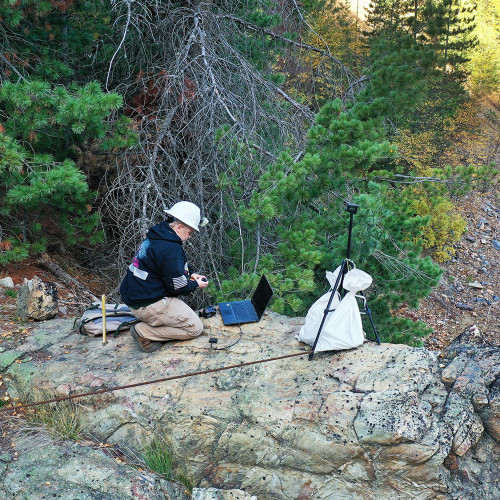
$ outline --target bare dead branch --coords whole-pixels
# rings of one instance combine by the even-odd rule
[[[375,176],[368,179],[363,179],[363,181],[369,181],[374,180],[386,182],[391,182],[401,184],[418,184],[427,182],[438,183],[449,185],[456,184],[464,184],[464,181],[460,179],[442,179],[435,177],[422,177],[407,175],[399,174],[395,174],[392,176]]]
[[[13,71],[17,74],[20,80],[25,80],[25,78],[8,60],[5,56],[2,49],[1,51],[0,49],[0,59]]]

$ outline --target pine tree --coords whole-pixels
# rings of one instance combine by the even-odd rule
[[[454,114],[458,107],[467,97],[464,85],[467,75],[465,64],[471,50],[477,43],[477,38],[474,34],[476,4],[472,3],[461,4],[454,0],[427,0],[419,5],[418,0],[380,0],[370,4],[370,9],[367,20],[370,30],[366,34],[369,40],[395,40],[403,33],[410,35],[427,53],[426,57],[431,58],[425,66],[425,74],[421,75],[426,81],[428,98],[426,109],[421,109],[418,118],[429,126],[442,130],[443,120]]]
[[[122,116],[110,120],[110,115],[122,106],[122,97],[115,93],[104,93],[100,84],[91,79],[91,69],[101,69],[99,56],[108,54],[112,46],[108,45],[110,5],[95,0],[77,1],[39,2],[32,0],[22,0],[18,2],[0,1],[0,27],[2,50],[0,61],[0,136],[2,143],[0,150],[0,199],[2,203],[1,233],[3,238],[9,238],[11,250],[0,254],[2,262],[27,256],[28,252],[43,250],[51,238],[70,245],[82,240],[93,244],[102,239],[103,233],[98,228],[100,223],[97,211],[91,207],[96,193],[91,193],[84,174],[76,167],[77,151],[91,143],[102,150],[130,146],[135,140],[129,128],[130,121]]]
[[[408,33],[400,32],[388,38],[384,36],[369,38],[370,48],[369,60],[370,64],[366,72],[370,79],[369,84],[362,94],[366,95],[365,99],[369,99],[367,94],[384,99],[384,117],[396,128],[406,128],[418,130],[425,127],[415,110],[420,108],[428,98],[430,91],[428,81],[434,77],[436,58],[434,51],[425,45],[417,42]]]
[[[347,245],[347,216],[343,210],[348,192],[358,192],[350,199],[361,206],[353,235],[352,258],[357,266],[373,275],[376,284],[370,295],[383,337],[389,340],[418,343],[417,337],[426,334],[428,330],[405,320],[394,320],[390,313],[405,303],[414,307],[438,281],[441,271],[431,260],[420,258],[421,249],[415,242],[430,218],[414,215],[410,199],[405,197],[399,188],[368,181],[367,176],[380,164],[396,156],[396,150],[387,139],[384,124],[384,97],[372,99],[366,92],[367,101],[359,101],[345,108],[339,99],[323,105],[308,133],[308,143],[304,157],[296,163],[286,152],[261,177],[249,204],[233,207],[240,226],[239,236],[235,233],[231,256],[234,267],[228,271],[229,281],[223,282],[220,300],[230,293],[245,293],[258,279],[259,273],[269,274],[277,296],[273,309],[290,314],[303,314],[325,286],[324,271],[332,268],[344,258]],[[227,177],[223,186],[226,192],[236,188]],[[245,263],[244,267],[235,267],[237,262]]]
[[[18,83],[5,82],[0,88],[0,109],[2,117],[2,126],[0,154],[0,197],[3,207],[3,238],[10,233],[14,249],[1,254],[0,258],[4,261],[26,257],[28,250],[39,251],[45,247],[43,231],[47,231],[70,244],[85,241],[95,244],[103,238],[102,231],[98,231],[99,215],[91,206],[95,195],[90,192],[85,176],[70,158],[74,147],[89,140],[97,140],[111,148],[117,143],[130,144],[134,139],[130,133],[114,133],[105,120],[110,113],[122,104],[121,97],[116,94],[105,94],[97,83],[91,82],[83,87],[71,86],[69,90],[62,86],[51,86],[48,82],[24,80]],[[30,152],[20,144],[30,144]]]
[[[401,0],[380,0],[370,2],[366,21],[371,31],[365,33],[375,37],[382,33],[386,34],[400,30],[403,30],[404,23],[403,18],[404,18],[402,6],[404,2]]]
[[[0,4],[0,30],[2,34],[2,50],[5,56],[0,62],[0,81],[21,76],[30,76],[50,82],[64,84],[72,82],[85,83],[103,72],[114,50],[111,40],[111,3],[97,0],[74,1],[70,0],[59,0],[55,2],[28,0],[21,0],[17,2],[2,0]]]
[[[477,38],[473,33],[475,26],[475,15],[477,8],[477,3],[459,2],[455,0],[442,0],[436,3],[427,2],[424,11],[426,26],[427,43],[431,44],[437,53],[441,55],[443,64],[447,73],[456,73],[456,79],[464,78],[463,64],[468,61],[468,52],[477,45]]]

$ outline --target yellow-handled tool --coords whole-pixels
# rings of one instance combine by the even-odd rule
[[[102,294],[102,317],[103,337],[102,343],[103,345],[107,343],[106,338],[106,296]]]

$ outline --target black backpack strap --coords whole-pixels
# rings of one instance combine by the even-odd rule
[[[122,322],[115,331],[113,336],[116,338],[119,334],[121,330],[129,328],[132,325],[137,323],[141,321],[140,319],[136,318],[133,319],[129,321],[123,322]]]

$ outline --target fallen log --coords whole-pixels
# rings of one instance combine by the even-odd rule
[[[44,267],[71,289],[76,296],[86,301],[95,302],[99,300],[98,297],[88,290],[81,282],[64,271],[47,253],[43,253],[41,257],[38,260],[38,264]]]

